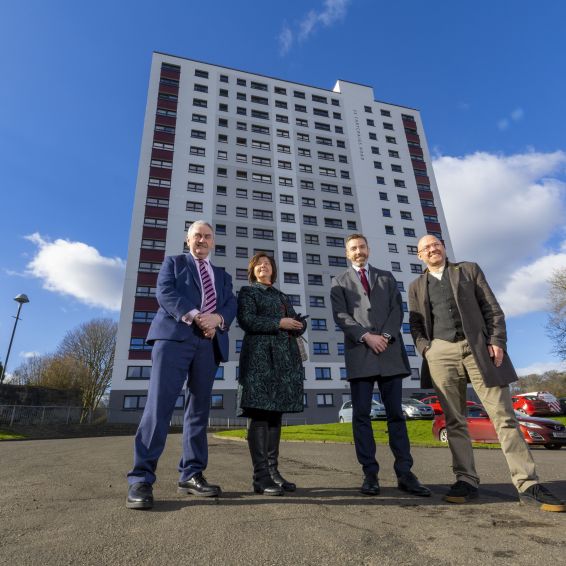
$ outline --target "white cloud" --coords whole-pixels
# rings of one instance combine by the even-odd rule
[[[536,362],[527,366],[523,368],[516,368],[516,371],[519,376],[524,376],[532,374],[542,374],[548,371],[566,371],[566,362],[554,361],[549,362]]]
[[[41,355],[40,352],[34,351],[23,351],[19,353],[19,356],[26,359],[31,358],[33,358]]]
[[[279,36],[280,54],[284,55],[291,49],[294,39],[293,33],[286,23],[285,23],[281,32]]]
[[[566,250],[549,249],[547,242],[561,232],[563,240],[564,220],[566,208],[566,182],[560,179],[566,167],[566,152],[558,151],[553,153],[528,153],[504,156],[480,152],[462,157],[437,157],[434,161],[434,168],[456,260],[477,261],[484,269],[492,286],[505,306],[506,313],[511,316],[544,309],[546,296],[546,280],[554,268],[564,265]]]
[[[25,237],[37,246],[37,251],[32,260],[27,264],[26,274],[42,280],[44,289],[70,296],[90,306],[99,307],[111,310],[119,310],[120,306],[125,267],[125,261],[119,258],[108,258],[103,256],[93,247],[83,243],[59,239],[52,242],[45,239],[38,233]]]
[[[510,116],[513,121],[517,121],[521,120],[524,116],[524,110],[519,107],[512,111]]]
[[[501,131],[504,131],[508,129],[512,122],[517,122],[521,120],[524,116],[524,111],[522,107],[518,107],[510,113],[509,117],[502,118],[498,120],[496,124],[498,129]]]
[[[556,269],[566,268],[566,253],[550,253],[525,266],[519,268],[511,274],[498,298],[507,316],[514,316],[536,311],[547,309],[548,301],[548,281]]]
[[[297,30],[293,31],[285,22],[279,37],[280,54],[284,55],[289,51],[294,42],[296,36],[299,42],[305,42],[320,26],[327,28],[331,26],[345,17],[348,5],[351,0],[324,0],[322,9],[309,11],[296,26]]]

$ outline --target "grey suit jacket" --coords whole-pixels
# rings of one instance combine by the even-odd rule
[[[403,319],[402,300],[395,280],[391,273],[370,266],[368,276],[371,294],[367,295],[355,270],[351,267],[345,272],[335,277],[332,282],[331,297],[334,320],[344,333],[345,341],[345,357],[348,380],[374,376],[409,376],[411,371],[400,330]],[[382,353],[377,355],[359,339],[367,332],[379,334],[388,333],[396,340]]]
[[[476,263],[470,262],[451,263],[447,261],[446,268],[459,312],[462,319],[464,333],[477,365],[481,372],[486,387],[506,385],[517,380],[517,375],[507,354],[505,353],[502,365],[497,369],[488,354],[487,345],[495,345],[505,349],[507,340],[505,317],[481,269]],[[422,354],[433,338],[433,329],[431,309],[428,295],[427,270],[411,284],[409,290],[409,301],[411,332],[417,349]],[[432,388],[432,382],[426,358],[423,358],[421,373],[421,387]]]

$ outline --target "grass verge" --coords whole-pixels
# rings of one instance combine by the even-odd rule
[[[26,437],[20,434],[16,434],[11,432],[0,430],[0,441],[5,440],[20,440],[25,438]]]
[[[331,423],[329,424],[305,425],[282,427],[282,440],[299,441],[353,443],[352,423]],[[432,434],[432,421],[407,421],[407,427],[412,446],[445,446],[440,442],[435,440]],[[387,423],[384,421],[373,421],[372,425],[376,442],[382,444],[388,444]],[[246,433],[245,429],[238,429],[218,432],[215,436],[233,438],[245,438]]]

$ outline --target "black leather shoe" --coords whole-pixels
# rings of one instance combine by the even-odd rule
[[[403,491],[407,492],[413,495],[425,497],[430,497],[432,493],[430,489],[422,485],[416,476],[411,472],[409,472],[403,476],[398,479],[398,488]]]
[[[270,475],[265,475],[264,477],[258,478],[254,475],[253,484],[253,489],[255,493],[264,495],[275,496],[280,496],[284,494],[284,488],[273,481]]]
[[[145,482],[138,482],[130,485],[127,498],[126,507],[130,509],[151,509],[153,506],[153,501],[152,484]]]
[[[271,478],[275,484],[279,486],[285,491],[290,492],[294,492],[296,489],[296,484],[292,482],[287,481],[284,477],[282,477],[277,468],[273,469],[270,468],[270,472]]]
[[[178,483],[178,493],[185,494],[191,494],[199,496],[208,497],[218,496],[221,492],[221,488],[216,485],[210,485],[202,474],[203,473],[197,473],[188,480]]]
[[[367,474],[364,479],[363,483],[360,489],[360,492],[365,495],[376,496],[380,494],[380,488],[378,480],[376,474]]]

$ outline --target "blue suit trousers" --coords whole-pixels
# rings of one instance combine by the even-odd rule
[[[210,397],[218,364],[213,341],[205,338],[196,330],[186,341],[155,340],[152,351],[152,367],[146,404],[135,438],[134,451],[134,467],[128,474],[129,483],[143,482],[154,483],[158,460],[164,449],[170,423],[177,399],[186,383],[186,391],[182,447],[182,455],[179,465],[180,481],[184,481],[206,468],[208,460],[207,428],[210,405]]]

